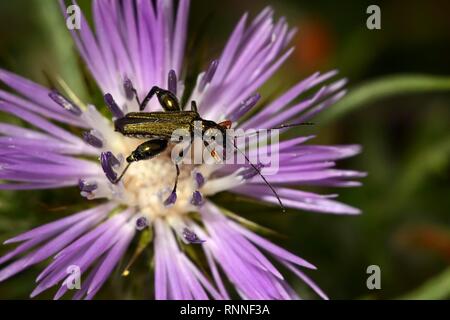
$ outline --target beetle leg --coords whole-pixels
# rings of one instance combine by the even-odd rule
[[[152,158],[163,152],[167,148],[168,140],[164,139],[157,138],[155,139],[149,140],[139,145],[125,160],[129,163],[124,170],[119,177],[119,178],[114,181],[113,184],[117,184],[122,178],[129,167],[131,163],[143,160],[147,160]]]
[[[213,146],[206,141],[204,141],[204,145],[208,151],[209,151],[211,156],[213,157],[216,162],[217,163],[221,163],[223,159],[222,160]]]
[[[173,192],[176,192],[177,189],[178,181],[180,173],[180,169],[178,164],[175,164],[176,172],[176,177],[173,189]]]
[[[131,162],[129,162],[118,178],[114,181],[111,183],[116,184],[118,184],[121,180],[130,166],[131,164]]]
[[[181,111],[180,105],[177,97],[171,92],[167,90],[162,89],[154,85],[148,93],[140,105],[139,104],[140,111],[143,111],[152,97],[156,94],[157,97],[163,109],[168,112],[173,111]]]
[[[176,170],[176,178],[174,186],[172,191],[168,197],[163,203],[165,207],[169,207],[176,203],[177,197],[177,192],[176,194],[178,181],[180,170],[178,164],[175,164]]]
[[[137,91],[133,86],[131,89],[134,94],[136,101],[137,102],[140,107],[141,105],[141,104]]]
[[[139,107],[140,111],[143,111],[148,103],[149,101],[158,90],[160,90],[161,89],[154,85],[145,97],[143,101],[139,105]]]
[[[124,87],[126,92],[129,91],[131,91],[131,94],[134,95],[135,98],[138,105],[140,106],[141,104],[137,91],[130,80],[127,77],[124,82]],[[127,95],[128,97],[128,92]],[[131,97],[130,99],[132,99]]]
[[[197,101],[192,100],[191,103],[191,111],[194,111],[198,113],[198,108],[196,102]]]
[[[182,160],[186,154],[188,150],[190,147],[190,145],[180,151],[177,159],[174,160],[175,164],[177,175],[176,173],[176,178],[173,190],[173,192],[176,192],[177,185],[180,172],[179,165],[179,164]]]

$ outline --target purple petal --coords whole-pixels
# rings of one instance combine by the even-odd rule
[[[174,29],[174,33],[172,53],[172,67],[176,74],[181,74],[181,68],[184,56],[184,50],[186,41],[187,29],[187,25],[189,12],[190,2],[189,0],[182,0],[178,2],[178,7]]]
[[[241,18],[232,34],[231,35],[224,49],[220,59],[219,58],[219,63],[215,72],[214,77],[211,82],[211,85],[219,85],[223,80],[228,69],[231,64],[244,32],[245,25],[248,15],[249,14],[244,14]]]
[[[46,117],[46,118],[53,119],[60,122],[65,123],[79,127],[87,128],[87,126],[82,120],[81,118],[72,114],[67,112],[59,107],[61,112],[57,112],[51,108],[45,108],[37,104],[27,100],[17,97],[17,96],[2,90],[0,90],[0,99],[12,104],[16,106]],[[53,104],[49,98],[50,104]]]
[[[329,300],[328,296],[307,276],[297,268],[292,265],[293,264],[287,263],[283,263],[285,266],[300,278],[310,287],[323,299],[325,300]]]
[[[0,102],[0,111],[7,112],[20,118],[41,129],[45,131],[51,135],[55,137],[66,141],[70,143],[77,144],[83,143],[82,140],[57,126],[42,118],[37,115],[31,113],[24,110],[12,107],[3,102]]]
[[[101,264],[91,283],[87,292],[88,295],[96,293],[106,280],[118,262],[123,256],[124,253],[128,247],[134,235],[134,228],[129,226],[125,226],[122,237],[109,251],[105,259]]]
[[[281,188],[277,188],[276,190],[285,206],[288,207],[310,211],[338,214],[359,214],[360,210],[333,200],[327,199],[327,198],[297,190]],[[257,186],[250,185],[246,186],[239,186],[232,191],[241,194],[264,201],[276,204],[278,204],[278,200],[266,186]]]
[[[111,211],[115,205],[112,203],[108,203],[103,205],[87,210],[81,212],[70,216],[45,225],[41,226],[17,236],[13,238],[9,239],[4,242],[6,244],[24,241],[35,238],[49,235],[64,229],[69,226],[89,216],[99,214],[103,212]]]
[[[48,96],[49,90],[46,88],[29,80],[14,74],[0,68],[0,80],[15,90],[19,93],[28,98],[31,102],[35,102],[37,106],[44,110],[46,109],[62,115],[68,116],[70,118],[77,119],[77,118],[61,109],[60,106],[56,105],[52,103]],[[20,102],[17,104],[23,105],[24,100],[18,99],[10,102]],[[14,96],[10,95],[8,96],[11,98]],[[4,99],[6,97],[1,97]]]

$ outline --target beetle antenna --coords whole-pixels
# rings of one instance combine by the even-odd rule
[[[302,123],[287,124],[283,124],[279,126],[272,128],[271,128],[267,130],[281,129],[291,127],[293,127],[305,125],[314,125],[314,123],[310,122],[300,122]]]
[[[235,149],[241,153],[252,167],[258,174],[268,186],[274,194],[278,201],[281,208],[283,212],[286,212],[286,210],[278,194],[274,188],[267,180],[261,172],[259,168],[258,168],[251,162],[250,161],[246,154],[237,147],[236,142],[233,138],[233,142]]]
[[[116,184],[120,182],[120,181],[123,177],[130,166],[132,162],[129,162],[118,178],[115,180],[113,184]]]
[[[249,134],[236,135],[233,137],[246,137],[254,135],[260,133],[258,132],[264,130],[271,131],[269,130],[281,129],[291,127],[293,127],[305,125],[315,125],[315,123],[309,122],[304,122],[300,123],[288,124],[283,124],[277,127],[266,129],[259,129],[254,132]]]

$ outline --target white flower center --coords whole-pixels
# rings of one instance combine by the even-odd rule
[[[180,165],[180,172],[177,187],[177,199],[175,203],[168,207],[164,207],[164,202],[172,191],[176,178],[176,168],[170,157],[170,152],[166,151],[152,159],[132,163],[123,179],[124,187],[126,191],[126,198],[130,205],[138,206],[139,213],[152,220],[157,217],[184,214],[195,209],[191,203],[191,199],[196,186],[191,174],[194,167],[187,165]]]

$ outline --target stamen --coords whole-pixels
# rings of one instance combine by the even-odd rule
[[[127,100],[131,101],[134,97],[134,88],[132,83],[130,79],[126,77],[124,80],[123,86],[125,91],[125,93]]]
[[[191,203],[192,205],[196,206],[200,206],[204,201],[202,194],[197,190],[195,191],[194,191],[192,196]]]
[[[115,182],[117,178],[117,175],[113,169],[113,167],[116,167],[120,165],[120,163],[117,159],[112,153],[108,151],[109,152],[102,152],[100,158],[102,168],[106,176],[111,183]]]
[[[187,228],[184,228],[183,231],[183,236],[186,241],[192,244],[200,244],[205,242],[207,240],[203,240],[198,237],[195,233]]]
[[[66,110],[77,116],[79,116],[82,114],[82,110],[74,103],[67,98],[65,97],[56,90],[53,90],[49,92],[48,96],[56,103],[62,107]]]
[[[256,93],[245,100],[244,100],[236,111],[229,115],[229,120],[233,122],[237,121],[239,119],[254,107],[259,100],[260,100],[261,96],[259,93]]]
[[[147,217],[140,216],[142,217],[139,217],[136,221],[136,229],[140,231],[147,227],[148,226],[148,222],[146,218]]]
[[[240,174],[239,174],[243,179],[248,180],[252,178],[257,175],[258,175],[258,172],[251,166],[247,168],[240,172]],[[260,163],[254,165],[258,170],[260,170],[265,167],[264,166],[264,165]]]
[[[116,168],[120,167],[121,162],[110,152],[108,153],[110,153],[109,158],[110,156],[110,162],[112,167]]]
[[[174,70],[170,70],[168,76],[168,90],[172,92],[175,96],[177,93],[177,76],[175,71]]]
[[[169,207],[175,204],[176,200],[177,200],[177,196],[176,191],[172,191],[168,198],[163,202],[165,203],[163,203],[165,207]]]
[[[203,175],[199,172],[194,172],[193,174],[196,185],[196,189],[200,189],[204,184],[205,183],[205,179]]]
[[[199,87],[200,91],[202,91],[206,85],[207,84],[212,80],[217,69],[219,61],[217,60],[213,60],[210,64],[201,81]]]
[[[102,148],[103,146],[103,141],[91,132],[86,131],[82,133],[82,137],[85,142],[94,147],[98,148]]]
[[[113,97],[110,93],[108,93],[104,95],[104,100],[106,104],[109,108],[110,112],[112,113],[115,118],[120,118],[124,117],[124,115],[123,111],[119,107],[115,101]]]
[[[88,182],[87,180],[83,179],[79,179],[78,183],[80,190],[80,191],[89,193],[92,192],[98,188],[98,187],[97,183],[93,182]]]

